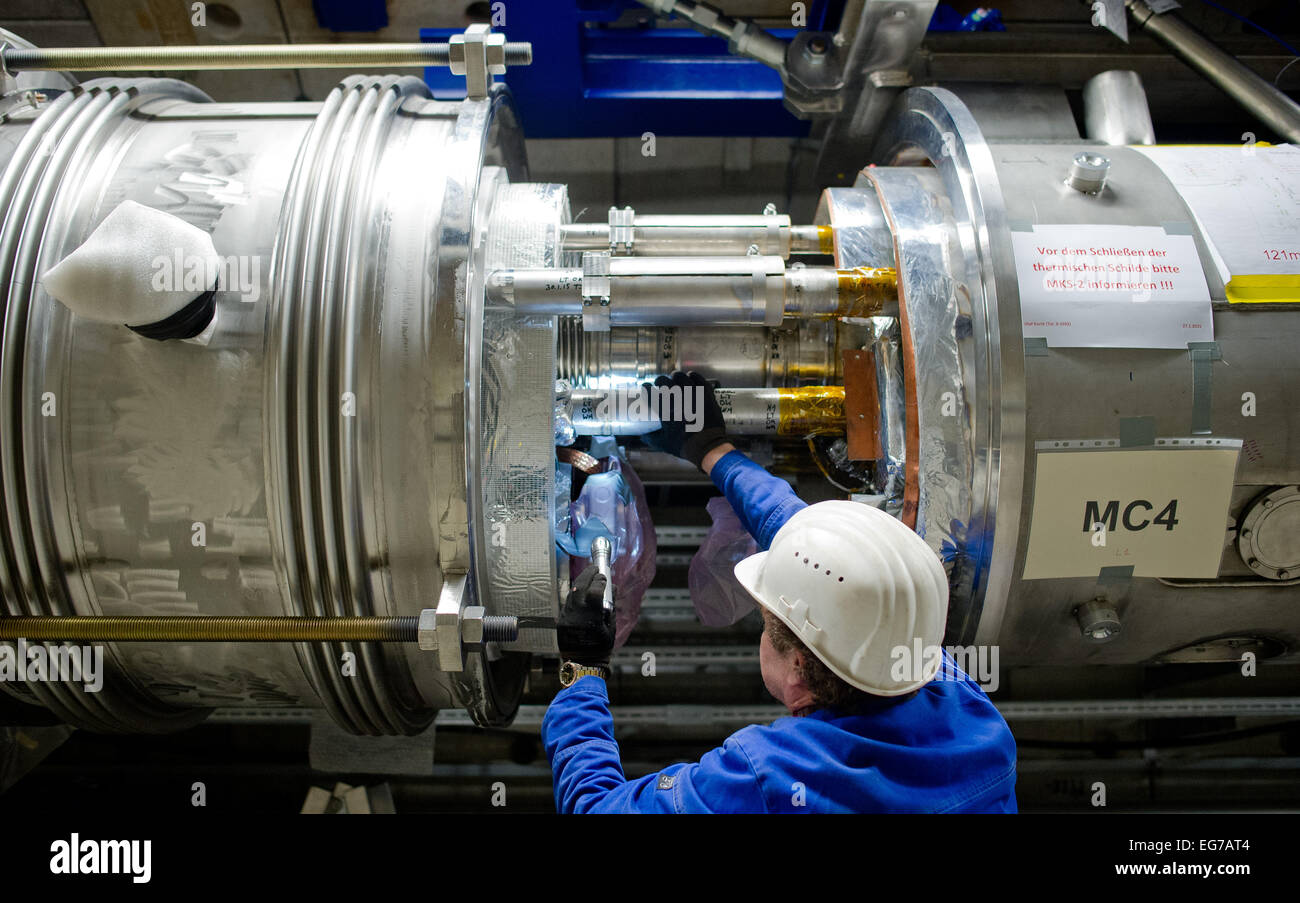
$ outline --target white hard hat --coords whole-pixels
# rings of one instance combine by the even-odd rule
[[[776,534],[769,550],[745,558],[734,567],[737,579],[761,605],[785,623],[824,664],[850,685],[874,695],[895,696],[913,691],[933,678],[939,665],[939,655],[928,651],[941,646],[948,609],[948,580],[938,557],[915,532],[887,513],[859,502],[825,501],[798,511]],[[903,668],[896,667],[905,658],[910,664]]]

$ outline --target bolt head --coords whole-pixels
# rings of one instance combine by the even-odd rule
[[[1121,632],[1122,627],[1117,613],[1109,603],[1100,598],[1084,604],[1075,609],[1073,613],[1078,622],[1083,638],[1093,642],[1105,642],[1111,640]]]

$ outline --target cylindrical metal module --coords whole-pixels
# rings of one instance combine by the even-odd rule
[[[1300,646],[1300,612],[1289,580],[1240,558],[1236,529],[1300,482],[1300,452],[1288,438],[1300,431],[1291,345],[1299,328],[1300,270],[1279,251],[1294,234],[1295,154],[1287,148],[1243,154],[1239,148],[1100,148],[1080,143],[986,144],[965,106],[950,92],[925,87],[901,96],[856,187],[828,191],[821,215],[837,226],[837,266],[880,265],[882,251],[897,258],[899,368],[877,353],[884,465],[905,475],[897,494],[886,495],[946,563],[951,584],[947,643],[997,645],[1003,664],[1140,663],[1174,654],[1187,661],[1217,655],[1215,637],[1255,637],[1292,656]],[[1080,157],[1107,159],[1105,184],[1063,185]],[[1261,199],[1250,230],[1234,225],[1241,206],[1225,197]],[[1114,628],[1080,631],[1088,611],[1104,610],[1114,615]],[[1278,562],[1288,556],[1282,517],[1267,542]]]
[[[7,288],[0,357],[3,501],[0,565],[6,612],[12,615],[411,617],[438,604],[447,575],[475,574],[486,565],[470,538],[492,457],[478,455],[479,432],[467,432],[484,368],[512,370],[482,338],[480,297],[465,290],[484,274],[484,236],[499,183],[523,173],[522,143],[504,91],[482,101],[440,103],[414,78],[352,76],[322,104],[213,104],[192,87],[171,80],[94,81],[61,94],[39,112],[0,123],[1,281]],[[349,642],[302,644],[106,644],[109,679],[99,694],[56,683],[28,684],[20,697],[44,704],[70,723],[97,730],[156,731],[186,726],[220,705],[324,706],[343,727],[358,733],[414,733],[426,728],[439,708],[464,705],[481,724],[509,721],[526,675],[529,643],[554,643],[546,632],[492,659],[472,651],[454,679],[412,644]],[[210,234],[222,261],[215,330],[207,344],[150,341],[124,328],[77,317],[43,290],[42,278],[125,199],[162,210]],[[558,207],[553,225],[494,260],[493,266],[536,265],[558,241]],[[544,358],[545,381],[523,380],[514,392],[520,403],[548,413],[552,361]],[[184,280],[186,263],[163,245],[153,249],[156,280]],[[554,474],[550,449],[533,445],[518,464]],[[487,587],[477,593],[491,614],[518,614]],[[553,554],[539,574],[554,599]]]

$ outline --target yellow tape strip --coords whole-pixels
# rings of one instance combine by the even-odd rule
[[[876,316],[880,313],[887,301],[896,300],[898,295],[896,270],[889,268],[858,267],[838,270],[838,285],[839,291],[838,308],[833,317],[855,317],[860,318]]]
[[[1151,145],[1129,145],[1129,147],[1178,148],[1207,147],[1208,148],[1241,148],[1251,146],[1255,147],[1270,148],[1276,146],[1270,142],[1258,141],[1252,145],[1248,145],[1244,143],[1234,144],[1229,143],[1225,144],[1211,144],[1199,143],[1179,144],[1175,143]]]
[[[832,227],[828,225],[818,226],[818,236],[820,253],[827,255],[833,255],[835,252],[834,239],[834,232]]]
[[[844,391],[843,386],[826,386],[778,390],[779,421],[778,436],[843,435],[845,430]]]
[[[1225,287],[1226,296],[1231,303],[1275,303],[1300,302],[1300,275],[1274,274],[1276,275],[1255,275],[1233,276]]]

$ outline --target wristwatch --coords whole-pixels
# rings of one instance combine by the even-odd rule
[[[572,661],[566,661],[560,666],[559,677],[561,686],[565,688],[569,687],[579,679],[586,676],[597,676],[603,679],[608,679],[609,669],[603,666],[585,666]]]

